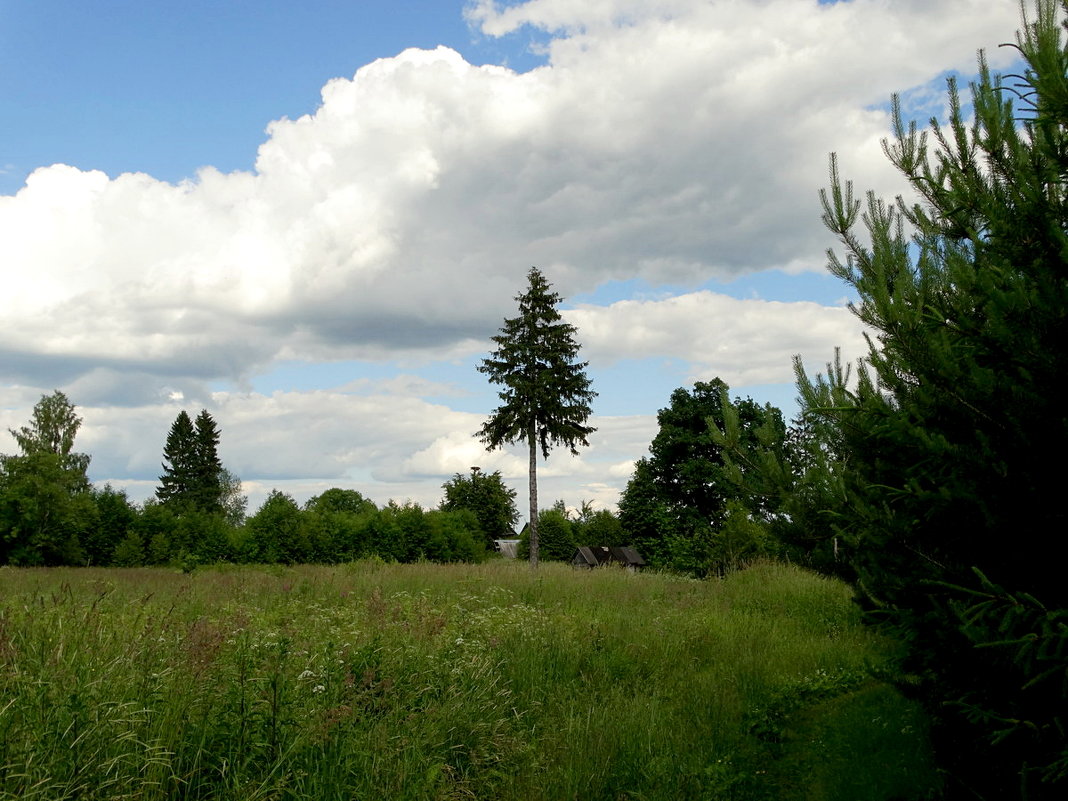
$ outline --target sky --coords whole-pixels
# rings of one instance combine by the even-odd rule
[[[333,486],[356,489],[380,505],[391,499],[435,506],[453,474],[498,469],[525,508],[526,456],[522,445],[488,453],[474,435],[499,400],[477,368],[536,265],[565,299],[561,313],[575,326],[594,391],[591,445],[575,457],[560,448],[539,468],[541,500],[613,508],[674,389],[719,376],[741,395],[796,413],[792,356],[814,374],[841,348],[846,360],[864,355],[863,331],[847,307],[851,289],[826,273],[827,250],[838,245],[819,219],[831,151],[857,189],[890,199],[908,189],[883,156],[892,93],[917,120],[945,115],[945,76],[972,77],[980,47],[996,71],[1012,67],[1017,0],[531,0],[524,2],[425,0],[93,0],[0,0],[0,453],[17,452],[7,429],[26,424],[40,396],[62,389],[84,418],[76,448],[91,455],[90,478],[143,500],[155,493],[167,431],[179,412],[209,410],[221,429],[220,457],[241,480],[254,511],[273,488],[303,501]]]

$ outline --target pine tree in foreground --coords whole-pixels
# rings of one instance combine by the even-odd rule
[[[1061,36],[1068,3],[1038,0],[1036,17],[1016,39],[1026,70],[1007,79],[992,77],[980,59],[980,81],[973,89],[974,121],[967,121],[951,81],[949,123],[922,133],[902,122],[896,101],[896,137],[884,150],[921,200],[918,204],[855,199],[832,159],[830,190],[823,195],[826,225],[839,236],[847,257],[831,257],[831,270],[859,293],[855,313],[875,333],[868,363],[854,386],[833,375],[812,382],[799,376],[805,416],[828,432],[827,451],[840,454],[840,506],[820,508],[849,559],[870,618],[905,644],[901,685],[923,699],[934,720],[936,745],[952,798],[1064,798],[1068,787],[1068,591],[1059,544],[1068,528],[1063,498],[1064,471],[1055,466],[1068,448],[1064,399],[1055,389],[1068,371],[1068,49]]]
[[[522,441],[527,444],[529,453],[529,493],[530,563],[535,569],[538,563],[537,450],[547,459],[553,444],[565,445],[577,456],[577,445],[589,446],[588,437],[595,429],[586,424],[591,412],[590,404],[596,395],[585,372],[588,363],[576,361],[580,347],[575,340],[576,328],[563,321],[556,307],[562,300],[537,268],[529,269],[527,291],[515,298],[519,305],[519,316],[506,319],[500,333],[492,338],[497,347],[478,368],[494,384],[500,385],[499,395],[502,403],[477,433],[489,450]]]

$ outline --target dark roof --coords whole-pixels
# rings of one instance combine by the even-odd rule
[[[575,565],[585,565],[591,567],[599,565],[600,563],[597,556],[595,556],[589,547],[580,546],[576,551],[572,558],[571,562]]]
[[[571,560],[572,565],[593,567],[615,563],[630,567],[641,567],[646,565],[645,561],[633,547],[581,546],[575,552]]]

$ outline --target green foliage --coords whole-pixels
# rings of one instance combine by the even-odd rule
[[[209,564],[231,560],[234,556],[232,537],[232,528],[220,512],[208,512],[191,509],[178,517],[171,538],[172,550],[176,551],[174,558],[180,563]]]
[[[84,564],[87,556],[82,542],[95,528],[97,511],[89,494],[89,484],[86,472],[91,457],[73,451],[74,442],[81,420],[64,394],[58,391],[44,397],[35,405],[30,425],[11,431],[22,451],[21,455],[0,457],[0,563],[23,564]]]
[[[869,679],[857,686],[865,664],[885,662],[884,643],[860,626],[846,586],[783,566],[767,565],[714,582],[547,565],[538,576],[503,560],[479,566],[396,565],[370,560],[336,567],[197,569],[187,576],[170,569],[1,570],[0,593],[0,797],[26,799],[258,799],[469,798],[521,801],[586,798],[882,801],[922,797],[936,782],[925,762],[923,721],[899,695]],[[878,705],[860,693],[879,692]]]
[[[302,517],[302,526],[310,545],[312,561],[327,563],[352,560],[362,558],[374,552],[374,545],[371,540],[374,519],[378,511],[374,503],[366,499],[358,491],[333,488],[307,501]]]
[[[241,479],[223,466],[219,474],[221,512],[228,524],[234,527],[242,525],[246,516],[248,499],[242,490],[243,485]]]
[[[713,571],[721,575],[747,566],[758,560],[774,556],[778,548],[778,543],[771,533],[766,523],[753,515],[747,507],[738,499],[732,499],[727,502],[726,515],[723,525],[711,535],[711,546],[708,563]]]
[[[1065,6],[1043,0],[1016,42],[1027,68],[1009,80],[992,77],[981,57],[979,82],[972,88],[973,121],[967,121],[954,83],[950,81],[949,123],[923,132],[903,122],[895,99],[895,140],[884,145],[887,156],[906,178],[921,201],[887,203],[870,194],[862,205],[831,159],[831,187],[822,194],[825,223],[839,236],[847,258],[831,255],[831,271],[854,287],[861,298],[854,311],[874,333],[868,364],[852,388],[837,375],[801,384],[806,422],[811,420],[833,476],[811,497],[810,517],[822,515],[845,551],[870,615],[909,646],[902,663],[904,679],[935,714],[940,757],[951,780],[950,792],[986,798],[1062,798],[1068,783],[1066,656],[1060,642],[1066,593],[1056,540],[1065,527],[1060,475],[1040,454],[1061,454],[1068,446],[1062,400],[1053,390],[1068,367],[1068,91],[1068,50],[1061,39]]]
[[[146,563],[152,565],[161,565],[169,562],[172,555],[172,537],[177,527],[178,520],[171,508],[155,501],[149,500],[144,503],[134,524],[134,528],[144,546]]]
[[[619,520],[626,533],[629,545],[634,546],[643,556],[650,565],[663,566],[671,562],[669,546],[671,535],[672,521],[667,504],[660,494],[649,458],[643,457],[636,462],[634,472],[619,500]]]
[[[786,430],[779,410],[769,405],[761,406],[749,398],[727,401],[728,386],[719,378],[709,382],[696,382],[692,391],[681,388],[672,393],[670,406],[658,412],[659,431],[650,446],[650,456],[639,460],[619,503],[620,519],[633,544],[650,564],[668,566],[698,575],[722,569],[725,563],[716,561],[710,539],[728,522],[728,502],[738,501],[754,519],[765,520],[774,508],[773,497],[741,490],[737,475],[740,466],[730,461],[716,435],[729,415],[738,441],[748,444],[763,442],[780,454],[783,450]]]
[[[363,496],[359,491],[349,489],[332,488],[308,500],[304,507],[306,511],[317,513],[345,513],[359,515],[377,510],[374,503]]]
[[[207,410],[202,410],[194,422],[183,409],[177,416],[168,434],[164,450],[164,469],[156,495],[159,501],[180,513],[193,510],[210,514],[226,514],[237,523],[245,508],[240,498],[240,481],[224,470],[218,456],[219,433],[217,425]]]
[[[90,460],[89,455],[73,452],[74,441],[82,421],[75,412],[75,407],[61,391],[57,390],[50,395],[44,396],[34,407],[30,424],[10,432],[18,444],[23,456],[31,456],[39,454],[52,454],[60,457],[60,468],[74,477],[80,476],[83,483],[88,484],[85,476]]]
[[[247,556],[250,561],[265,563],[285,563],[290,564],[308,561],[310,556],[310,545],[301,524],[301,510],[292,497],[277,490],[273,490],[257,512],[246,521]]]
[[[112,556],[116,547],[134,526],[137,516],[137,509],[131,504],[124,490],[117,490],[108,484],[101,488],[92,488],[89,493],[95,509],[88,510],[84,518],[83,532],[79,537],[85,553],[85,562],[94,565],[112,565]]]
[[[431,510],[426,513],[432,524],[440,530],[445,547],[439,556],[434,557],[434,561],[443,562],[477,562],[485,560],[488,550],[480,534],[480,527],[477,517],[469,510],[460,509],[455,511]]]
[[[135,567],[145,565],[145,551],[143,542],[135,531],[129,531],[116,546],[112,554],[110,563],[117,567]]]
[[[724,396],[722,424],[710,424],[709,433],[721,451],[727,475],[741,496],[760,500],[766,512],[760,521],[773,538],[773,547],[791,561],[848,580],[856,578],[847,556],[849,542],[837,524],[837,517],[846,502],[845,475],[848,471],[848,459],[839,430],[825,418],[809,416],[797,419],[788,429],[784,440],[778,425],[761,425],[747,435],[743,432],[738,407]],[[827,366],[827,374],[810,381],[799,359],[795,358],[795,369],[801,401],[807,409],[842,409],[851,403],[849,366],[842,367],[837,350],[834,361]],[[862,364],[860,379],[863,384],[871,382]]]
[[[195,435],[192,420],[183,409],[177,416],[169,431],[164,448],[163,474],[156,492],[156,498],[163,504],[175,509],[186,505],[194,483],[193,464],[195,457]]]
[[[569,561],[578,545],[573,524],[566,513],[557,508],[542,510],[538,516],[538,529],[540,541],[540,554],[542,559],[549,561]],[[517,548],[517,557],[521,559],[528,558],[530,551],[530,526],[522,531]]]
[[[603,509],[595,511],[591,510],[580,514],[579,519],[573,522],[575,545],[594,546],[605,546],[614,547],[628,544],[627,535],[618,517],[609,510]]]
[[[479,371],[487,375],[491,384],[500,385],[499,395],[502,403],[482,426],[478,435],[489,450],[522,441],[527,444],[529,452],[529,517],[531,529],[530,562],[536,568],[539,552],[537,486],[536,478],[537,448],[546,459],[553,444],[565,445],[575,456],[579,445],[588,446],[588,436],[596,430],[586,424],[591,412],[590,404],[596,395],[585,372],[587,363],[577,361],[579,346],[575,339],[576,327],[564,322],[556,307],[562,300],[537,268],[529,269],[527,291],[516,297],[520,316],[506,319],[500,334],[491,338],[497,347],[479,366]]]
[[[243,562],[272,564],[323,563],[330,564],[372,558],[390,562],[432,561],[437,562],[480,561],[486,556],[477,519],[468,509],[451,512],[424,509],[416,504],[391,502],[381,510],[357,491],[333,488],[309,500],[302,509],[286,494],[274,491],[230,543],[233,558]],[[190,551],[203,561],[218,561],[219,557],[207,557],[200,552]],[[179,537],[182,523],[180,519],[177,532],[171,538]]]
[[[519,518],[519,513],[515,503],[516,491],[506,486],[499,471],[487,474],[474,467],[470,477],[457,474],[443,485],[445,495],[439,507],[444,511],[468,510],[474,514],[486,547],[491,548],[494,540],[513,538],[514,527]]]
[[[402,562],[432,561],[436,562],[477,561],[484,558],[485,548],[477,520],[469,510],[450,512],[438,510],[424,510],[418,504],[408,503],[401,505],[391,502],[379,512],[385,520],[384,528],[392,533],[393,540],[388,546],[386,555]]]
[[[212,514],[223,512],[222,504],[224,491],[222,482],[224,469],[218,456],[219,434],[217,424],[207,410],[202,410],[198,415],[195,422],[194,457],[192,469],[191,501],[195,509]]]

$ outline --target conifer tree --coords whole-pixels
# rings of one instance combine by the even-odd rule
[[[588,363],[576,361],[580,346],[575,342],[576,327],[564,322],[556,307],[562,300],[537,268],[529,269],[527,291],[515,298],[519,305],[519,316],[506,319],[500,333],[492,338],[497,347],[478,368],[494,384],[500,385],[499,395],[502,403],[477,433],[489,450],[522,441],[528,445],[529,457],[530,563],[536,569],[538,562],[537,451],[547,459],[553,444],[566,445],[575,456],[579,445],[588,446],[588,437],[595,429],[586,424],[591,412],[590,404],[596,395],[585,372]]]
[[[1034,22],[1026,20],[1016,45],[1026,64],[1022,75],[996,79],[980,56],[980,79],[971,92],[975,119],[969,123],[951,81],[948,124],[923,133],[903,121],[895,99],[895,137],[884,149],[921,201],[887,203],[870,194],[863,205],[831,161],[831,187],[823,194],[824,220],[840,239],[847,258],[831,257],[831,271],[854,287],[861,301],[853,309],[874,333],[867,368],[851,388],[836,380],[800,381],[806,417],[829,433],[828,451],[841,455],[839,507],[822,509],[849,558],[871,619],[898,636],[908,649],[902,663],[903,686],[920,695],[934,718],[937,750],[955,798],[1064,798],[1068,782],[1068,591],[1058,544],[1067,531],[1062,470],[1053,466],[1068,447],[1063,398],[1054,389],[1068,372],[1068,51],[1061,36],[1068,3],[1039,0]]]
[[[177,416],[169,431],[164,448],[164,461],[162,465],[164,472],[160,477],[160,484],[156,492],[157,499],[163,504],[173,509],[186,505],[189,501],[194,483],[193,470],[196,444],[193,423],[186,411],[182,410]]]
[[[214,420],[206,410],[202,410],[194,423],[183,409],[172,424],[164,449],[164,471],[156,494],[159,501],[176,511],[197,511],[211,514],[223,511],[223,468],[218,456],[219,431]]]
[[[222,512],[223,483],[223,467],[217,453],[220,436],[216,422],[206,410],[202,410],[195,420],[195,428],[193,472],[193,501],[196,508],[204,512],[213,513]]]

